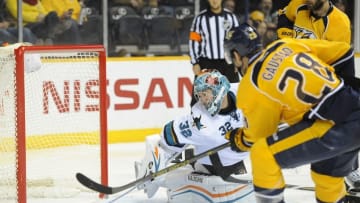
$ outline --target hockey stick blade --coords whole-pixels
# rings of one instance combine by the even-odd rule
[[[141,183],[148,181],[152,179],[152,174],[150,174],[140,179],[134,181],[122,186],[116,187],[106,186],[98,183],[81,173],[77,173],[76,176],[77,180],[84,186],[100,193],[107,194],[114,194],[125,190],[135,186]]]
[[[81,173],[77,173],[76,175],[76,179],[84,186],[100,193],[107,194],[114,194],[120,192],[148,181],[151,181],[157,177],[165,174],[176,169],[187,165],[194,162],[199,159],[209,156],[217,152],[230,146],[230,142],[228,142],[216,147],[209,150],[196,155],[193,157],[165,168],[154,173],[151,173],[143,177],[124,185],[115,187],[108,186],[100,184],[92,180],[88,177]]]
[[[345,203],[355,203],[360,202],[360,193],[352,191],[347,191],[345,195]],[[286,184],[286,188],[297,190],[306,191],[310,191],[315,192],[315,188],[311,186],[302,186],[298,185]]]
[[[344,203],[355,203],[360,202],[360,194],[359,194],[356,192],[351,191],[347,191],[345,195],[345,199]],[[315,192],[315,188],[314,187],[304,186],[290,185],[286,185],[286,189],[287,188],[298,190],[307,191],[311,191]]]

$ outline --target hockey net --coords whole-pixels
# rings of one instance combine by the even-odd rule
[[[32,46],[21,44],[16,44],[0,48],[0,201],[25,202],[28,198],[59,197],[71,197],[85,190],[75,179],[75,172],[82,172],[91,176],[98,181],[107,184],[107,140],[106,133],[107,129],[106,110],[106,58],[103,46]],[[95,198],[100,195],[95,193]]]

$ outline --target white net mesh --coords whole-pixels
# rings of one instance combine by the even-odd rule
[[[16,186],[15,182],[16,172],[16,160],[15,143],[16,133],[15,122],[16,116],[15,111],[16,107],[15,92],[15,73],[14,66],[15,68],[14,52],[7,49],[0,49],[0,117],[0,181],[2,185],[13,185],[8,189],[1,187],[2,193],[0,197],[14,197],[14,200],[16,200]]]
[[[82,188],[75,178],[75,173],[80,171],[85,173],[91,170],[87,167],[95,167],[99,169],[97,174],[92,174],[95,179],[100,180],[100,114],[99,71],[100,67],[98,51],[74,51],[70,49],[63,51],[45,50],[25,52],[24,56],[25,72],[24,80],[25,98],[25,113],[26,153],[27,197],[64,196],[72,196],[77,194]],[[14,47],[0,48],[0,192],[0,201],[4,199],[17,201],[17,180],[16,176],[17,162],[17,150],[23,150],[16,147],[17,130],[22,126],[16,126],[16,113],[22,113],[17,110],[16,97],[17,86],[15,81],[15,71],[16,61],[14,55]]]

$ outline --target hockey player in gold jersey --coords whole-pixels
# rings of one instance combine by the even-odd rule
[[[351,34],[350,21],[347,15],[337,8],[328,0],[291,0],[285,8],[279,11],[278,24],[278,28],[277,32],[279,38],[292,38],[323,39],[333,41],[342,41],[350,44],[351,38]]]
[[[331,41],[342,41],[350,44],[351,40],[351,34],[350,21],[347,15],[333,5],[331,1],[327,0],[291,0],[287,6],[279,12],[278,25],[278,37],[281,38],[289,37],[307,39],[305,38],[314,39],[323,39]],[[345,179],[350,191],[351,190],[360,191],[360,172],[358,169],[358,162],[356,162],[351,173]]]
[[[317,201],[321,203],[343,203],[346,192],[344,178],[351,170],[360,146],[360,94],[355,80],[345,73],[354,70],[354,62],[353,51],[348,43],[319,40],[284,39],[275,41],[260,53],[259,38],[255,29],[245,23],[229,32],[225,42],[225,49],[227,61],[242,69],[247,68],[246,72],[239,84],[237,103],[237,107],[242,110],[246,121],[246,127],[237,129],[226,135],[232,144],[232,149],[236,151],[250,151],[253,175],[253,180],[257,203],[284,203],[283,193],[285,186],[285,181],[280,169],[291,168],[306,164],[311,164],[311,176],[315,184],[316,196]],[[286,123],[291,126],[277,133],[279,123]]]

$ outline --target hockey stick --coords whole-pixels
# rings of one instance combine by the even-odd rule
[[[349,190],[346,192],[345,199],[345,203],[356,203],[360,202],[360,192],[358,192]],[[311,186],[305,186],[294,184],[286,184],[284,188],[289,189],[303,191],[315,192],[315,187]],[[242,184],[252,184],[252,180],[248,179],[237,179],[237,181],[235,182]]]
[[[345,203],[355,203],[360,202],[360,194],[357,194],[357,192],[349,191],[347,191],[345,195]],[[302,186],[298,185],[286,184],[286,188],[297,190],[315,192],[315,188],[311,186]]]
[[[221,145],[196,155],[189,159],[175,164],[165,168],[157,172],[148,174],[142,178],[136,180],[122,186],[113,187],[100,184],[92,180],[88,177],[84,175],[81,173],[77,173],[76,176],[77,180],[83,185],[88,188],[103,194],[114,194],[125,190],[143,183],[145,182],[154,180],[155,178],[165,174],[169,172],[187,165],[196,161],[197,160],[216,153],[217,152],[230,146],[230,142],[228,142]]]

